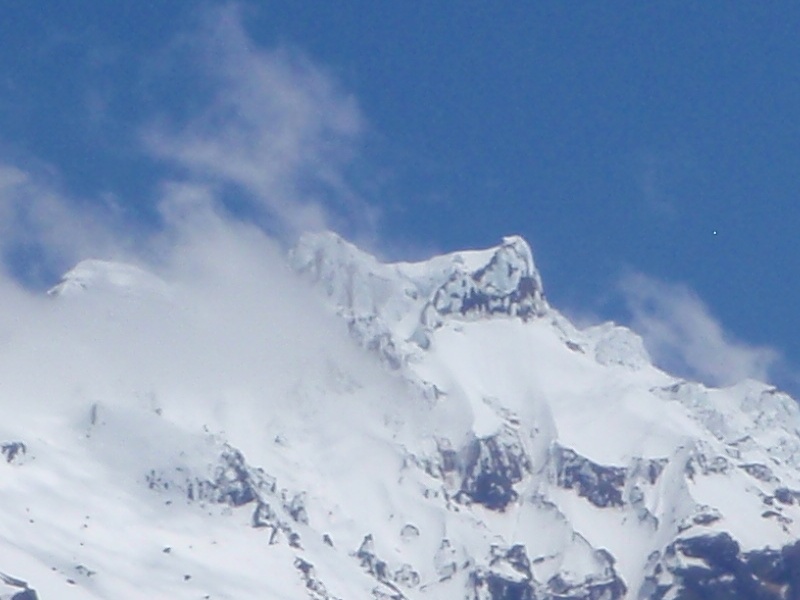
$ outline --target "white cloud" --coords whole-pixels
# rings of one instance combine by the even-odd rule
[[[253,43],[244,30],[241,11],[233,4],[207,13],[198,32],[181,39],[183,43],[174,51],[177,69],[183,65],[185,51],[199,64],[204,83],[212,89],[210,102],[179,123],[162,120],[149,126],[144,135],[146,146],[154,155],[186,169],[195,180],[231,184],[243,192],[259,218],[277,220],[279,227],[291,233],[325,226],[332,213],[340,212],[362,221],[370,219],[371,211],[347,183],[346,170],[356,151],[356,142],[364,128],[364,122],[354,97],[340,88],[334,78],[297,52],[286,49],[264,50]]]
[[[263,416],[262,423],[237,421],[239,427],[262,427],[278,401],[301,401],[309,373],[335,378],[336,365],[350,360],[358,365],[344,370],[383,377],[377,363],[349,344],[345,325],[321,309],[307,287],[288,272],[281,246],[267,231],[287,231],[326,224],[331,201],[351,208],[362,205],[346,184],[345,172],[363,125],[356,103],[330,77],[307,60],[289,51],[262,51],[247,38],[237,10],[229,8],[206,16],[205,25],[191,35],[187,48],[207,72],[214,99],[180,125],[161,123],[148,128],[147,139],[154,157],[182,166],[188,177],[163,179],[150,200],[161,216],[156,226],[128,220],[109,200],[79,198],[64,190],[53,170],[39,165],[14,166],[0,162],[0,380],[18,392],[5,400],[29,407],[32,420],[52,402],[74,403],[77,410],[115,395],[170,395],[177,417],[212,420],[209,411],[228,411],[235,422],[236,402],[253,401],[252,413]],[[170,293],[164,301],[146,299],[141,292],[109,294],[103,285],[78,297],[54,299],[27,287],[35,278],[38,289],[54,284],[60,274],[87,257],[132,262],[162,279]],[[231,183],[248,195],[251,211],[236,211],[223,200]],[[193,404],[199,396],[208,399],[204,412]],[[32,259],[21,265],[20,251],[31,251]],[[263,219],[278,219],[276,228],[266,227]],[[242,439],[260,439],[260,432]]]
[[[729,385],[747,378],[769,381],[776,370],[781,368],[782,359],[777,351],[769,347],[748,345],[727,333],[702,300],[685,285],[662,282],[641,274],[633,274],[623,278],[620,287],[632,319],[630,326],[643,337],[648,350],[658,364],[670,371],[714,385]]]
[[[12,276],[0,271],[0,398],[15,416],[14,427],[23,428],[59,403],[69,423],[58,422],[58,428],[79,424],[92,403],[146,406],[152,402],[182,426],[200,428],[207,422],[221,423],[238,446],[262,439],[267,426],[279,429],[283,424],[276,421],[281,402],[294,402],[301,419],[305,411],[348,410],[347,406],[302,405],[310,395],[307,382],[336,378],[339,371],[359,373],[359,384],[384,376],[377,363],[350,342],[345,324],[324,310],[305,284],[288,271],[280,245],[255,224],[231,217],[218,201],[213,186],[196,183],[164,183],[156,200],[164,226],[129,238],[118,235],[122,227],[111,210],[87,210],[46,178],[11,166],[0,167],[0,250],[6,254],[21,244],[35,244],[46,263],[66,269],[85,257],[115,258],[139,264],[162,280],[165,286],[134,286],[131,292],[102,284],[72,297],[52,298],[19,285]]]
[[[194,30],[178,36],[161,58],[165,70],[158,76],[168,78],[188,71],[198,75],[184,91],[198,94],[175,118],[154,117],[143,130],[146,152],[170,174],[150,200],[164,219],[159,229],[125,217],[124,196],[116,206],[112,200],[78,198],[63,190],[50,166],[0,164],[0,266],[39,288],[83,258],[111,258],[137,263],[165,263],[177,251],[173,244],[184,243],[192,231],[200,239],[208,231],[253,229],[244,225],[245,221],[275,237],[288,238],[301,231],[350,223],[350,235],[369,239],[376,214],[349,185],[347,171],[357,158],[357,144],[365,125],[355,99],[338,85],[336,79],[301,54],[286,49],[266,50],[253,43],[243,26],[242,14],[236,4],[205,10]]]
[[[3,267],[20,260],[20,255],[29,254],[27,281],[36,283],[41,279],[72,265],[75,261],[88,256],[122,256],[132,249],[135,227],[124,227],[118,221],[113,207],[108,204],[89,206],[67,196],[51,178],[39,172],[26,171],[12,165],[0,164],[0,256]]]

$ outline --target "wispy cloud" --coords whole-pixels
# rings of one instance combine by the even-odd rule
[[[234,4],[207,13],[198,30],[183,38],[174,51],[177,62],[188,60],[199,67],[204,84],[212,90],[207,104],[194,110],[187,119],[163,120],[149,124],[144,133],[146,146],[155,156],[183,168],[196,180],[235,186],[258,218],[293,232],[325,226],[333,214],[339,212],[360,220],[370,219],[371,210],[360,198],[348,181],[345,171],[356,154],[357,141],[364,128],[364,120],[353,96],[341,89],[335,79],[300,53],[286,48],[266,50],[252,42],[243,26],[241,10]]]
[[[88,256],[120,257],[132,249],[136,228],[119,222],[113,206],[107,202],[90,206],[70,197],[61,190],[55,178],[37,170],[25,170],[12,164],[0,164],[0,256],[5,269],[17,267],[27,284],[42,284],[42,280]]]
[[[350,186],[346,174],[364,124],[355,101],[326,72],[295,52],[262,50],[246,36],[239,11],[231,7],[207,14],[200,27],[181,40],[176,65],[199,62],[206,77],[200,84],[209,94],[179,118],[150,120],[144,136],[157,179],[146,207],[161,216],[150,221],[129,220],[112,197],[82,198],[62,185],[55,168],[0,159],[0,377],[11,402],[27,405],[30,419],[38,418],[54,402],[74,403],[83,412],[92,401],[162,395],[166,417],[171,401],[177,421],[195,417],[201,423],[221,420],[215,410],[231,417],[230,427],[258,428],[242,438],[260,440],[278,402],[303,403],[308,373],[317,371],[321,378],[335,377],[341,361],[351,361],[354,366],[341,369],[364,378],[385,376],[357,347],[349,348],[346,326],[318,306],[306,286],[289,272],[282,247],[273,234],[326,225],[333,216],[370,212]],[[102,284],[76,298],[52,299],[40,290],[55,283],[59,275],[87,257],[134,263],[164,281],[169,294],[149,302]],[[247,413],[262,415],[259,424],[238,415]],[[233,409],[252,399],[252,412]],[[197,398],[207,398],[205,415],[197,405]]]
[[[140,263],[164,263],[175,249],[169,245],[204,227],[256,228],[285,242],[303,230],[348,225],[348,234],[370,239],[376,217],[375,209],[362,199],[351,182],[349,171],[359,160],[358,146],[366,124],[355,99],[324,69],[299,52],[287,48],[265,49],[254,42],[245,30],[242,11],[236,3],[204,10],[192,29],[176,35],[167,49],[155,53],[163,68],[157,75],[150,74],[144,87],[153,88],[151,103],[175,93],[166,80],[179,79],[185,96],[192,98],[179,109],[146,116],[140,128],[143,151],[160,177],[146,203],[163,218],[159,225],[125,217],[125,195],[87,198],[78,197],[60,185],[56,167],[0,160],[0,257],[7,272],[38,288],[51,283],[55,276],[84,258],[111,258]],[[103,114],[94,125],[104,127],[110,115]],[[174,110],[176,103],[164,102]]]
[[[631,327],[643,337],[648,350],[658,364],[670,371],[714,385],[729,385],[747,378],[770,381],[774,373],[781,368],[782,359],[780,353],[770,347],[750,345],[737,339],[727,332],[701,299],[686,285],[665,282],[640,274],[631,274],[622,279],[620,288],[631,316]]]

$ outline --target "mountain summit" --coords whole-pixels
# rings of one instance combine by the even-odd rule
[[[1,373],[0,403],[10,416],[0,428],[3,455],[0,528],[0,598],[188,598],[556,600],[675,599],[775,599],[800,597],[800,412],[795,400],[769,385],[749,380],[721,390],[673,377],[653,365],[638,335],[611,322],[581,330],[548,304],[530,247],[521,237],[506,237],[494,248],[453,253],[414,263],[384,263],[331,232],[303,235],[287,258],[289,269],[250,289],[197,290],[127,265],[84,262],[53,289],[46,337],[17,340],[13,359]],[[33,359],[51,361],[28,378],[19,375]],[[22,397],[37,399],[39,409],[26,411]]]
[[[531,249],[525,240],[518,236],[505,237],[500,246],[486,250],[458,252],[415,263],[382,263],[331,232],[304,235],[289,257],[294,269],[321,288],[340,314],[363,342],[380,347],[384,353],[388,352],[386,345],[406,347],[406,341],[427,349],[431,333],[442,325],[448,317],[470,320],[502,315],[527,319],[543,315],[548,309],[543,292],[541,278],[534,264]],[[395,367],[400,357],[386,354]]]

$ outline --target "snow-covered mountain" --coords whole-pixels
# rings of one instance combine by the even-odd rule
[[[101,598],[447,599],[490,600],[661,598],[800,598],[800,411],[792,397],[755,380],[718,390],[671,376],[653,366],[638,335],[611,323],[580,330],[548,303],[529,245],[519,237],[506,237],[498,247],[439,256],[423,262],[384,264],[331,232],[303,235],[283,266],[265,277],[240,272],[222,287],[153,274],[134,266],[98,261],[80,263],[41,302],[35,325],[0,329],[0,450],[0,598],[51,600]]]

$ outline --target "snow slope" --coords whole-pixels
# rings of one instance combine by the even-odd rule
[[[720,390],[681,380],[654,368],[638,335],[613,323],[580,330],[548,304],[528,243],[508,236],[495,248],[439,256],[423,262],[384,264],[332,233],[303,235],[284,266],[237,274],[229,280],[185,280],[115,263],[88,260],[69,272],[19,328],[0,322],[0,449],[0,574],[0,598],[315,598],[421,598],[516,599],[551,598],[782,598],[800,594],[800,411],[792,398],[753,380]]]

